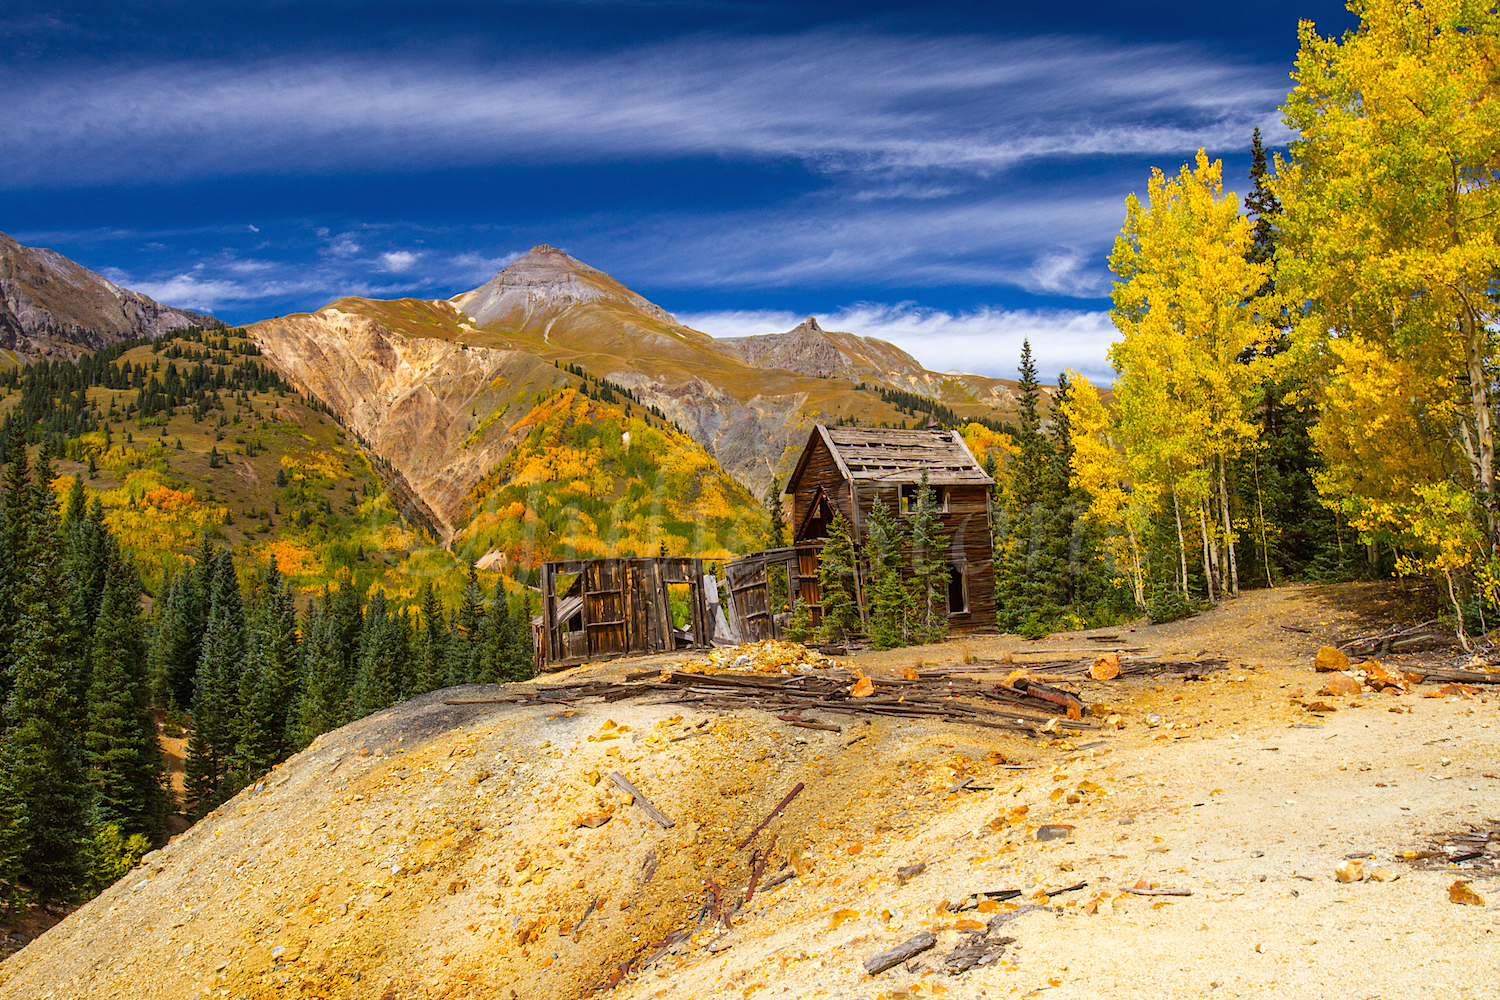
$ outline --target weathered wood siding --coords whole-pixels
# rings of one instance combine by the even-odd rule
[[[850,483],[843,475],[836,460],[820,435],[810,445],[811,453],[793,492],[791,527],[794,543],[808,540],[800,532],[809,512],[816,500],[820,487],[832,507],[852,521],[854,514]]]
[[[937,515],[939,531],[947,550],[947,561],[963,567],[968,601],[967,611],[949,615],[950,631],[957,633],[994,629],[996,625],[996,609],[993,560],[993,540],[987,486],[956,485],[943,487],[947,500],[947,510]],[[862,546],[867,537],[866,528],[877,495],[889,510],[900,514],[900,485],[860,482],[857,490],[860,506],[858,541]]]

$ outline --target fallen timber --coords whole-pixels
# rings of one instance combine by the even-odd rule
[[[1039,732],[1084,731],[1095,727],[1082,718],[1083,703],[1077,695],[1034,682],[1020,687],[993,685],[987,689],[982,681],[960,675],[967,669],[959,666],[952,674],[927,672],[915,679],[874,679],[875,689],[870,697],[854,697],[851,692],[856,679],[847,670],[769,675],[671,670],[632,672],[626,680],[540,686],[489,699],[452,699],[448,704],[516,703],[531,704],[572,703],[594,697],[608,703],[637,698],[653,698],[655,704],[688,704],[731,711],[757,709],[798,718],[789,725],[811,728],[799,713],[815,709],[824,713],[901,718],[930,718],[1029,735]]]

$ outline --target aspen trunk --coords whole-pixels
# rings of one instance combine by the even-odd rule
[[[1214,603],[1216,591],[1213,566],[1210,560],[1210,549],[1209,534],[1206,511],[1206,502],[1200,500],[1200,528],[1202,536],[1202,559],[1208,600]]]
[[[1239,588],[1236,555],[1227,492],[1226,462],[1221,455],[1218,462],[1220,501],[1228,562],[1229,573],[1228,578],[1230,594],[1234,597],[1239,597]]]
[[[1188,575],[1185,542],[1179,498],[1173,482],[1172,491],[1179,547],[1179,556],[1181,580],[1181,591],[1186,597],[1188,594]]]
[[[1471,452],[1470,457],[1474,481],[1482,495],[1486,519],[1488,548],[1492,555],[1500,539],[1500,514],[1496,508],[1495,494],[1496,484],[1494,464],[1494,436],[1489,401],[1480,324],[1476,323],[1472,310],[1465,304],[1459,317],[1466,358],[1469,379],[1471,415],[1474,422],[1477,450],[1477,456]]]

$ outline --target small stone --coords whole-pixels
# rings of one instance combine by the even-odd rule
[[[187,957],[193,954],[194,946],[191,942],[184,945],[181,952],[182,957]]]
[[[1393,870],[1381,868],[1377,868],[1370,871],[1367,876],[1367,881],[1378,882],[1392,882],[1397,880],[1401,877],[1399,872]]]
[[[1451,902],[1462,905],[1484,906],[1484,899],[1473,891],[1465,881],[1457,880],[1450,886],[1449,897]]]
[[[1154,712],[1148,714],[1145,719],[1146,725],[1153,728],[1161,725],[1163,721],[1162,716]]]
[[[1318,672],[1324,673],[1347,670],[1350,666],[1350,662],[1345,654],[1331,646],[1324,645],[1316,654],[1314,669]]]
[[[1332,713],[1337,711],[1336,707],[1323,701],[1316,701],[1305,706],[1306,712],[1317,714],[1323,714]]]
[[[612,820],[612,816],[608,813],[601,812],[586,815],[578,818],[575,825],[578,827],[583,827],[594,829],[604,825]]]
[[[276,945],[271,952],[271,957],[274,959],[279,959],[284,955],[286,950],[284,945]]]
[[[1363,862],[1358,860],[1345,860],[1334,869],[1334,877],[1341,883],[1352,883],[1364,880]]]
[[[1039,841],[1046,841],[1065,838],[1071,835],[1074,829],[1073,825],[1045,825],[1038,828],[1035,839]]]

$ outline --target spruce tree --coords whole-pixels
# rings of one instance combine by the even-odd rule
[[[235,751],[231,767],[236,773],[235,784],[245,785],[288,754],[288,712],[294,697],[300,671],[296,631],[295,596],[273,559],[260,579],[256,603],[249,617],[245,664],[240,676],[237,719],[234,728]]]
[[[194,815],[200,817],[233,794],[230,763],[234,759],[236,726],[240,707],[240,684],[247,647],[247,623],[235,568],[230,553],[224,549],[215,561],[210,611],[195,682],[191,733],[187,749],[186,772],[188,804]]]
[[[483,592],[479,585],[475,568],[471,563],[462,601],[457,611],[448,652],[449,658],[446,683],[450,686],[475,682],[484,670],[483,661],[490,643],[489,620],[485,612]],[[503,594],[503,586],[497,592]]]
[[[352,690],[353,714],[355,718],[361,718],[394,704],[400,700],[403,687],[404,650],[402,640],[402,624],[397,616],[390,612],[384,590],[376,590],[367,607],[359,642],[358,666]]]
[[[156,842],[163,834],[167,803],[162,760],[155,721],[150,709],[144,628],[140,615],[140,584],[134,569],[115,551],[108,567],[103,602],[93,633],[90,651],[91,670],[85,750],[90,782],[95,790],[95,823],[101,826],[115,824],[124,835],[141,834]]]
[[[0,510],[1,528],[0,541],[0,700],[8,693],[12,676],[13,649],[19,626],[26,576],[31,564],[31,523],[32,497],[30,487],[30,471],[22,422],[15,421],[6,450],[8,459],[3,480],[4,495]]]
[[[877,493],[868,520],[867,541],[865,551],[870,569],[870,639],[877,648],[886,649],[907,644],[910,640],[909,633],[911,600],[904,578],[907,538],[904,530],[894,514]]]
[[[414,638],[415,668],[407,694],[414,695],[436,690],[446,685],[450,667],[450,636],[440,599],[431,584],[423,585],[421,596],[421,623]],[[456,636],[452,645],[463,649],[463,659],[467,659],[467,636]]]
[[[942,543],[941,523],[935,508],[935,494],[929,483],[928,471],[924,468],[912,508],[910,525],[911,567],[911,604],[913,611],[913,637],[920,643],[940,642],[946,637],[948,626],[947,591],[950,574],[946,550]]]
[[[20,612],[11,635],[10,687],[0,714],[6,724],[0,739],[0,880],[14,893],[25,885],[41,899],[67,899],[84,883],[87,861],[84,845],[92,806],[89,783],[84,779],[82,744],[84,709],[77,694],[81,665],[76,659],[77,638],[64,596],[66,581],[62,574],[57,518],[48,477],[38,476],[41,485],[7,482],[7,519],[31,528],[24,542],[30,564],[17,595]],[[45,455],[38,464],[41,474],[49,470]]]
[[[350,717],[349,684],[337,624],[329,593],[325,588],[322,598],[310,614],[303,646],[303,671],[297,699],[290,743],[295,748],[305,747],[319,735],[342,726]]]
[[[819,555],[818,574],[822,613],[818,637],[829,643],[846,641],[860,634],[862,623],[855,597],[856,555],[852,539],[851,526],[842,513],[838,511],[830,525],[828,538]]]
[[[784,547],[790,544],[787,525],[785,521],[782,495],[782,479],[777,475],[768,490],[765,502],[769,525],[769,547],[774,548]]]

